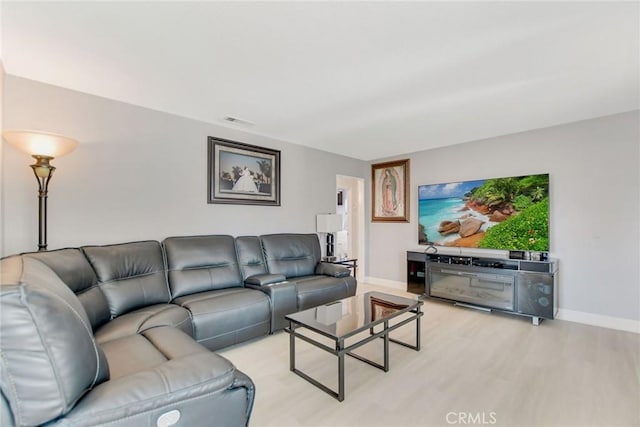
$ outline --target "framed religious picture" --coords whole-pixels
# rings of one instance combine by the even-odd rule
[[[372,164],[372,222],[409,222],[409,189],[410,163],[409,159],[405,159],[382,163]]]
[[[280,206],[280,151],[209,136],[208,141],[208,203],[259,205]]]

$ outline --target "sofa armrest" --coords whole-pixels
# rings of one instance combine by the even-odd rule
[[[262,285],[257,285],[247,284],[246,288],[256,289],[266,294],[269,298],[271,306],[271,333],[284,328],[288,324],[284,317],[287,314],[295,313],[297,310],[297,304],[298,292],[295,282],[285,281],[279,281],[279,282]]]
[[[203,352],[171,360],[153,368],[111,380],[101,384],[85,395],[67,415],[59,420],[60,425],[98,425],[117,424],[121,426],[138,426],[142,425],[157,426],[189,426],[202,425],[203,420],[211,421],[213,425],[247,426],[254,399],[254,385],[248,377],[237,370],[229,361],[214,353]]]
[[[317,274],[335,277],[346,277],[351,275],[351,271],[349,268],[336,264],[321,262],[316,267],[315,273]]]
[[[258,274],[245,279],[245,284],[250,285],[264,286],[286,281],[286,277],[281,274]]]

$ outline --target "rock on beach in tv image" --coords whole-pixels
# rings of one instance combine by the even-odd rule
[[[419,186],[419,243],[444,246],[512,250],[549,251],[549,174],[532,175]]]

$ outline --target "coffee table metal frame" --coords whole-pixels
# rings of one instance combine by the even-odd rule
[[[364,362],[385,372],[389,372],[389,343],[392,342],[420,352],[420,319],[425,314],[421,311],[421,307],[424,303],[423,299],[413,300],[406,299],[413,303],[407,307],[399,310],[386,317],[372,321],[344,335],[336,337],[316,329],[289,317],[285,316],[290,325],[284,330],[289,333],[290,349],[290,370],[299,376],[327,393],[339,401],[343,401],[345,397],[345,371],[344,356],[347,355]],[[338,391],[333,390],[302,371],[296,367],[295,352],[295,338],[297,338],[338,357]],[[351,352],[356,349],[378,338],[383,338],[383,364],[377,363],[360,355]],[[416,322],[416,334],[415,345],[388,337],[390,332],[414,321]],[[330,347],[296,331],[300,328],[310,330],[334,341],[335,347]],[[345,340],[367,330],[369,328],[369,335],[353,344],[345,345]],[[397,323],[390,325],[390,321],[404,314],[410,312],[410,316]],[[382,329],[376,333],[375,327],[382,324]]]

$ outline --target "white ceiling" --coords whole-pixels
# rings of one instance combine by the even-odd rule
[[[640,105],[640,10],[638,2],[569,3],[479,2],[199,2],[2,2],[2,58],[7,73],[121,101],[366,160],[374,159],[638,109]],[[226,115],[252,122],[248,125],[225,123]]]

